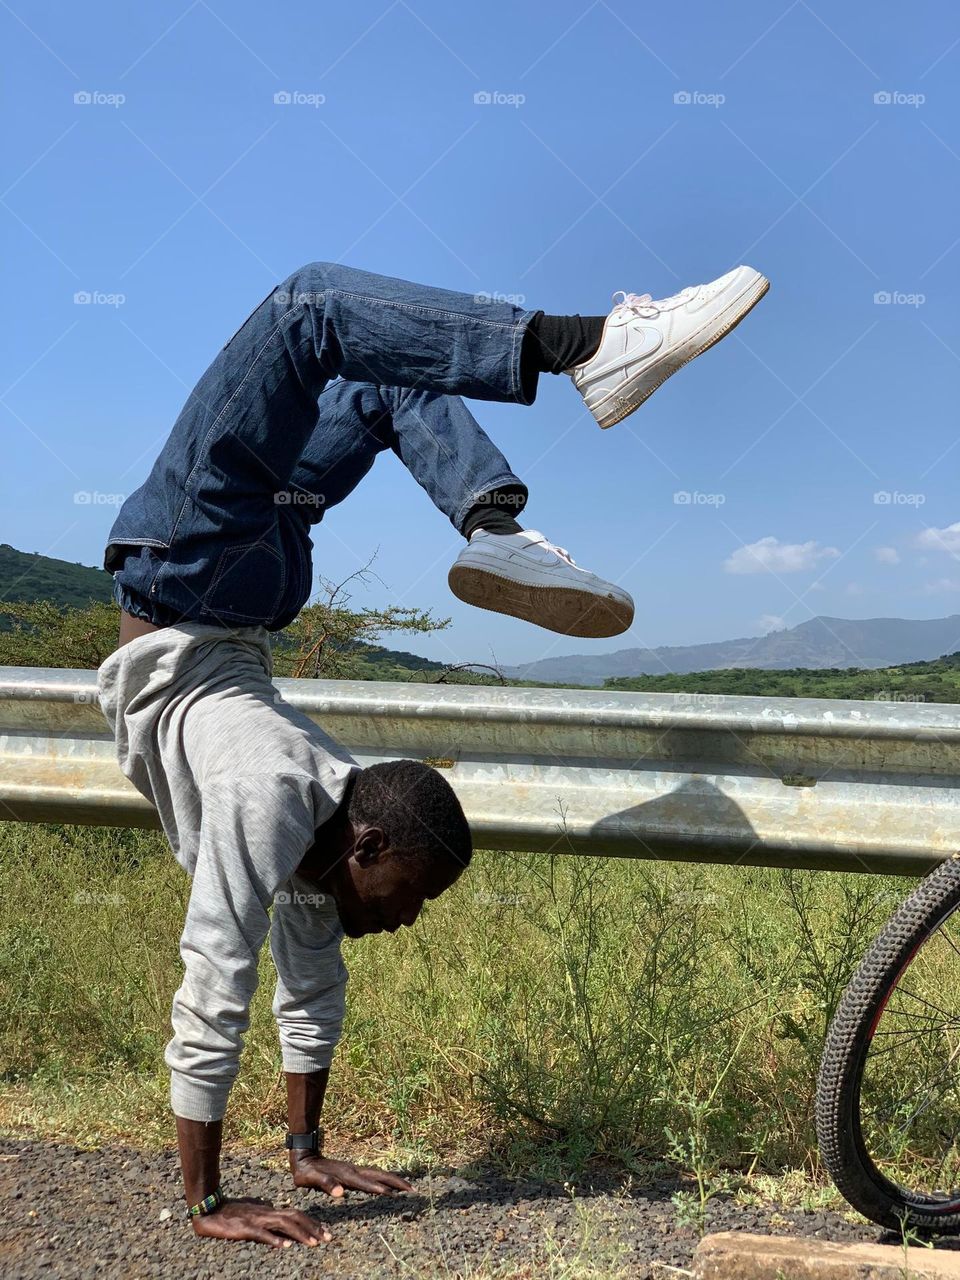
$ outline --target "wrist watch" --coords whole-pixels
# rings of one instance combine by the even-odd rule
[[[316,1156],[322,1154],[324,1131],[322,1127],[317,1127],[306,1133],[295,1134],[288,1132],[285,1141],[285,1149],[303,1151]]]

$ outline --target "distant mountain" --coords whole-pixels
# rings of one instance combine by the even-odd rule
[[[506,678],[542,684],[602,685],[606,678],[751,668],[769,670],[852,668],[874,669],[936,659],[960,649],[960,614],[941,619],[913,620],[890,618],[859,620],[819,617],[771,634],[702,645],[623,649],[604,655],[582,654],[547,659],[503,669]],[[111,601],[112,577],[103,570],[16,549],[0,543],[0,605],[5,600],[50,600],[59,604],[81,607],[93,601]],[[413,673],[441,672],[445,665],[407,652],[375,647],[365,655],[372,679],[409,679]]]
[[[49,600],[61,605],[83,607],[92,602],[109,602],[112,598],[112,576],[100,569],[49,557],[36,553],[21,552],[8,544],[0,544],[0,601],[27,600]]]
[[[651,674],[682,673],[729,668],[784,669],[875,668],[935,659],[960,648],[960,614],[939,619],[917,620],[886,618],[855,620],[818,616],[794,627],[761,636],[692,646],[666,646],[653,649],[629,648],[602,655],[582,654],[548,658],[503,670],[508,677],[546,683],[601,685],[606,678]]]

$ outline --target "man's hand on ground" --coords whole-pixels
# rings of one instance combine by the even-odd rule
[[[291,1165],[295,1186],[316,1188],[334,1196],[341,1196],[345,1189],[359,1190],[374,1194],[392,1195],[398,1191],[413,1191],[413,1187],[399,1176],[375,1167],[360,1167],[348,1162],[313,1155],[291,1152]]]
[[[363,1191],[371,1194],[392,1195],[399,1191],[412,1191],[413,1187],[398,1175],[373,1167],[359,1167],[349,1162],[326,1158],[321,1154],[313,1154],[308,1150],[293,1148],[288,1151],[294,1186],[315,1188],[335,1197],[341,1197],[346,1189]],[[329,1068],[323,1068],[311,1073],[286,1072],[288,1132],[296,1134],[308,1134],[317,1127],[329,1076]]]
[[[306,1214],[292,1209],[277,1209],[267,1201],[250,1198],[227,1199],[220,1208],[212,1213],[196,1217],[191,1221],[198,1236],[234,1240],[247,1240],[261,1242],[276,1248],[285,1247],[297,1242],[310,1246],[332,1240],[331,1233]]]

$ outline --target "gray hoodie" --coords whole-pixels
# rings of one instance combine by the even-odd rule
[[[278,1025],[284,1071],[305,1073],[329,1066],[341,1029],[347,973],[339,951],[343,934],[333,900],[294,872],[322,826],[333,814],[358,763],[306,716],[284,702],[272,682],[272,658],[267,630],[256,626],[232,629],[189,622],[142,635],[116,651],[98,669],[100,705],[115,737],[120,769],[157,810],[176,859],[193,879],[180,949],[185,975],[172,1003],[173,1036],[163,1056],[171,1072],[171,1104],[176,1115],[205,1122],[222,1118],[237,1070],[257,977],[257,957],[267,933],[278,978],[273,1006]]]

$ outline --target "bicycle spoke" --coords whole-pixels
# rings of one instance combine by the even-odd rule
[[[960,1056],[960,1017],[955,1009],[946,1010],[936,1003],[935,993],[954,991],[958,986],[945,980],[945,974],[954,970],[960,980],[960,968],[954,961],[960,954],[952,939],[941,934],[948,947],[933,952],[921,947],[906,983],[901,977],[874,1033],[863,1078],[862,1121],[866,1124],[874,1156],[893,1174],[941,1188],[948,1168],[957,1169],[958,1107],[957,1067]],[[906,1091],[890,1098],[889,1085],[898,1079]]]
[[[946,1012],[939,1008],[902,985],[897,985],[896,992],[897,996],[906,996],[915,1000],[919,1003],[932,1010],[938,1015],[942,1015]]]

